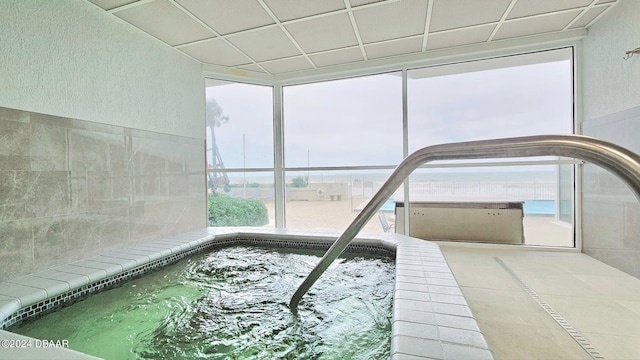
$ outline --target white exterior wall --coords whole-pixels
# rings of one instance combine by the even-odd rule
[[[0,5],[0,102],[0,107],[17,109],[175,135],[204,139],[204,82],[200,64],[139,30],[115,18],[86,0],[1,0]]]

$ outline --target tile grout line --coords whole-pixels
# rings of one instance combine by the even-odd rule
[[[510,276],[516,280],[521,287],[562,327],[578,344],[586,352],[595,360],[605,360],[604,356],[600,354],[590,342],[565,319],[548,303],[522,280],[498,257],[492,257]]]

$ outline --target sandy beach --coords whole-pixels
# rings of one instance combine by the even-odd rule
[[[370,199],[363,197],[354,197],[354,198],[331,201],[286,201],[286,226],[292,228],[333,230],[344,231],[358,214],[356,208],[360,208]],[[523,220],[525,243],[529,245],[558,246],[573,247],[572,229],[568,224],[559,222],[552,216],[525,216]],[[361,232],[366,233],[384,233],[379,217],[375,215],[367,224]],[[274,206],[272,201],[267,201],[266,204],[268,209],[271,227],[273,226],[275,217],[274,212]],[[388,222],[392,223],[393,213],[387,213]]]
[[[356,197],[348,199],[321,201],[286,201],[286,226],[290,228],[318,229],[345,230],[355,218],[359,212],[353,209],[370,199],[361,197]],[[378,216],[376,214],[367,224],[361,232],[374,233],[384,233]],[[275,218],[273,202],[266,202],[269,213],[270,222],[273,223]]]

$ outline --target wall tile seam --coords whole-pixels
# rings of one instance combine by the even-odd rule
[[[201,146],[205,141],[204,136],[196,138],[188,136],[162,133],[150,130],[140,129],[117,125],[105,124],[87,120],[64,117],[10,108],[0,107],[0,111],[24,113],[30,118],[26,122],[17,120],[3,118],[2,121],[8,121],[28,125],[42,125],[48,127],[54,127],[70,131],[75,130],[99,134],[123,136],[125,144],[129,139],[154,140],[167,141],[182,145],[192,145]]]

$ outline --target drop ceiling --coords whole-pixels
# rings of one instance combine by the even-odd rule
[[[582,33],[620,0],[156,0],[88,0],[109,13],[202,63],[205,70],[265,79],[283,79],[301,74],[351,67],[366,67],[380,63],[390,64],[427,56],[436,52],[451,49],[461,52],[478,45],[501,44],[520,39],[531,39],[541,35],[551,35],[560,38]]]

